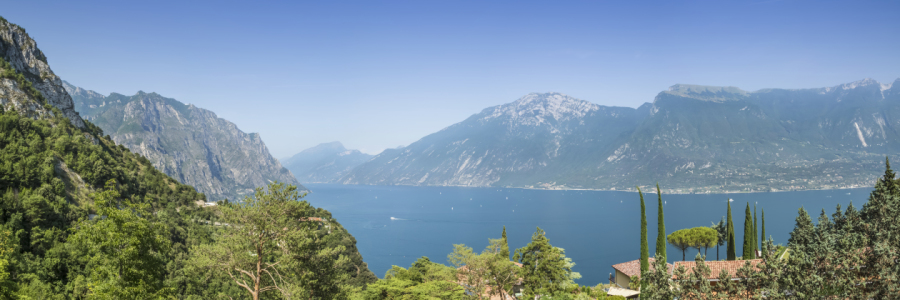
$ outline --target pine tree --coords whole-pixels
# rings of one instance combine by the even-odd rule
[[[655,257],[666,257],[666,250],[667,246],[666,241],[666,233],[664,220],[663,203],[661,197],[661,191],[657,182],[658,206],[658,235],[656,243],[656,250]]]
[[[866,256],[865,271],[867,278],[879,278],[866,287],[870,292],[869,296],[876,299],[883,299],[892,298],[900,292],[900,281],[897,274],[900,274],[900,266],[897,262],[897,256],[900,251],[900,202],[900,187],[895,180],[896,175],[890,167],[889,161],[886,157],[886,169],[883,177],[878,180],[875,186],[875,190],[871,192],[868,202],[863,206],[860,216],[865,224],[862,230],[866,237],[867,249],[870,249]]]
[[[508,244],[507,235],[506,231],[505,226],[503,226],[502,239],[502,247],[500,251],[502,256],[503,254],[508,260],[510,255]]]
[[[727,250],[726,256],[727,260],[736,260],[736,252],[734,232],[734,225],[732,219],[732,214],[731,212],[730,199],[728,203],[727,218],[727,225],[728,235],[727,239],[728,241]]]
[[[516,250],[514,254],[514,260],[523,264],[521,274],[525,288],[523,292],[524,296],[523,299],[534,299],[535,296],[542,295],[551,295],[563,291],[568,280],[572,272],[570,267],[565,259],[561,248],[552,246],[542,229],[537,228],[530,243],[524,247]]]
[[[744,231],[743,252],[743,259],[746,260],[753,259],[755,255],[752,249],[753,245],[753,241],[752,222],[753,224],[752,216],[750,210],[749,203],[747,203],[745,211]]]
[[[642,192],[638,186],[639,197],[640,195],[641,221],[641,232],[640,236],[641,240],[640,245],[640,269],[642,275],[647,273],[649,269],[649,251],[647,231],[647,225],[645,208],[645,204]],[[642,288],[644,287],[645,283],[642,283]]]

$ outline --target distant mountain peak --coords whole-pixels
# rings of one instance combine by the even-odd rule
[[[863,87],[871,85],[879,85],[879,87],[881,87],[880,83],[875,80],[871,78],[866,78],[864,79],[840,85],[840,87],[844,90],[854,89],[858,87]]]
[[[563,94],[559,93],[531,93],[511,103],[506,104],[487,109],[488,115],[483,118],[483,120],[489,120],[505,116],[516,122],[526,125],[537,125],[551,120],[560,121],[568,120],[574,118],[580,118],[590,112],[598,109],[598,105]]]

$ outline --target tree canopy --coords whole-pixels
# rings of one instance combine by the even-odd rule
[[[688,248],[697,248],[698,252],[702,248],[706,249],[715,245],[718,240],[718,232],[712,228],[706,227],[696,227],[694,228],[678,230],[668,236],[668,243],[683,251],[683,260],[685,260],[685,253]]]

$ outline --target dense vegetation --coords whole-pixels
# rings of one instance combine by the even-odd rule
[[[447,256],[452,267],[432,262],[429,258],[423,257],[414,262],[408,270],[396,265],[386,273],[383,279],[369,285],[366,290],[351,295],[351,299],[379,300],[386,299],[481,299],[517,297],[519,299],[535,299],[537,295],[542,299],[576,299],[580,300],[595,299],[625,299],[618,296],[607,297],[603,284],[594,287],[577,285],[574,281],[581,277],[580,273],[571,271],[575,263],[564,255],[565,250],[551,245],[544,231],[538,228],[532,236],[531,242],[525,246],[516,250],[511,262],[509,248],[505,233],[498,239],[489,239],[489,244],[480,254],[463,244],[454,245],[454,251]]]
[[[719,273],[718,280],[714,285],[707,279],[711,274],[703,256],[698,253],[695,267],[689,270],[682,265],[671,273],[666,272],[665,256],[658,254],[654,270],[643,273],[642,280],[649,285],[640,296],[645,299],[874,299],[893,299],[900,294],[900,205],[900,184],[888,162],[885,173],[877,182],[862,210],[857,210],[852,204],[845,209],[838,205],[836,211],[829,216],[823,209],[815,223],[805,209],[800,208],[787,248],[776,247],[771,239],[762,243],[762,260],[745,260],[742,267],[736,272],[734,281],[726,272]],[[755,236],[756,229],[748,228],[744,230],[751,238]],[[746,218],[750,224],[755,224],[747,206]],[[745,245],[753,246],[754,242],[746,239]]]
[[[219,244],[229,228],[211,225],[228,215],[227,211],[238,204],[222,207],[200,207],[194,202],[205,201],[205,196],[158,171],[144,158],[102,136],[102,131],[89,123],[86,130],[76,128],[65,118],[34,120],[12,111],[0,112],[0,248],[0,299],[82,299],[86,298],[131,299],[163,298],[206,299],[221,296],[240,298],[242,292],[230,277],[202,267],[199,252]],[[293,201],[304,205],[303,216],[320,218],[328,222],[330,229],[306,231],[306,237],[315,236],[320,249],[337,249],[334,257],[343,257],[343,264],[334,269],[338,276],[335,284],[345,288],[360,287],[376,279],[363,262],[355,247],[355,240],[324,210],[309,207],[305,202]],[[63,115],[55,108],[51,108],[57,117]],[[264,299],[278,297],[263,295]]]

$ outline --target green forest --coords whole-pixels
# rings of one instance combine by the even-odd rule
[[[186,299],[245,298],[247,292],[228,273],[217,271],[221,263],[236,258],[217,255],[233,246],[247,246],[233,242],[241,238],[230,234],[250,227],[243,225],[217,226],[253,210],[248,201],[211,207],[197,206],[206,196],[156,170],[147,159],[116,145],[96,127],[89,124],[84,130],[73,127],[67,119],[58,117],[40,120],[23,117],[12,111],[0,112],[0,295],[4,299],[130,299],[171,298]],[[303,249],[278,266],[285,281],[300,285],[290,287],[295,298],[333,299],[330,295],[363,287],[377,279],[364,263],[355,246],[355,240],[327,211],[314,208],[304,201],[296,201],[301,195],[272,195],[259,188],[254,198],[268,199],[279,196],[291,210],[278,207],[296,230],[290,236],[304,242],[293,246]],[[302,265],[317,255],[334,260],[328,267]],[[261,292],[258,299],[281,299],[274,293]],[[334,273],[329,277],[300,270],[326,270]],[[322,222],[298,221],[302,218],[316,218]],[[266,261],[279,260],[271,254],[267,254]],[[291,187],[273,186],[280,191]],[[62,115],[55,107],[55,116]]]

